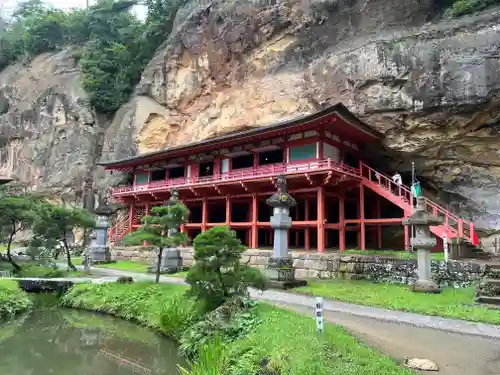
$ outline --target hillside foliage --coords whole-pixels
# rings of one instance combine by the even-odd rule
[[[51,7],[41,0],[29,0],[20,3],[9,23],[4,20],[0,36],[0,70],[17,61],[26,63],[39,54],[59,51],[68,46],[75,46],[75,56],[81,64],[83,85],[90,97],[91,104],[99,113],[112,113],[128,101],[141,76],[141,72],[153,56],[158,47],[170,34],[177,9],[184,4],[185,0],[147,0],[143,3],[148,7],[147,18],[142,22],[131,12],[131,8],[139,2],[135,0],[100,0],[93,6],[88,9],[77,9],[65,11]]]

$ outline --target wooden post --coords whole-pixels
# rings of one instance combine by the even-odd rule
[[[382,249],[382,227],[379,223],[376,228],[377,232],[377,245],[378,249]],[[379,219],[381,218],[381,203],[380,198],[381,197],[377,196],[376,205],[376,218]]]
[[[207,229],[208,208],[208,202],[206,196],[202,201],[202,223],[201,228],[202,232],[205,232]]]
[[[364,188],[362,184],[360,186],[360,200],[359,204],[360,220],[360,249],[362,250],[366,250],[366,242],[365,219],[364,195]]]
[[[305,250],[310,250],[310,229],[308,226],[305,230],[305,240],[304,244],[305,246]],[[310,217],[309,216],[309,199],[306,199],[305,202],[305,221],[309,221]]]
[[[324,196],[325,194],[323,186],[319,186],[317,192],[317,248],[319,253],[324,253],[325,249],[325,229],[324,225],[325,217],[325,205],[324,207],[325,201]]]
[[[340,251],[344,251],[345,249],[345,201],[343,196],[339,198],[339,247]]]
[[[257,227],[258,219],[258,199],[257,194],[253,194],[252,199],[252,217],[251,238],[251,246],[249,246],[253,249],[257,249],[258,247],[258,225]]]

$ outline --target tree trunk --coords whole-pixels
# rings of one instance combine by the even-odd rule
[[[163,247],[160,247],[159,249],[157,261],[156,277],[155,281],[157,282],[155,283],[159,283],[161,270],[161,263],[163,251]]]
[[[13,241],[13,239],[16,233],[16,231],[15,226],[9,237],[9,239],[7,245],[7,258],[9,262],[13,267],[16,273],[20,271],[21,271],[21,267],[13,260],[11,253],[11,245]]]
[[[70,250],[68,245],[66,239],[64,239],[63,242],[65,248],[67,260],[67,263],[68,271],[77,271],[77,269],[73,264],[71,258]]]

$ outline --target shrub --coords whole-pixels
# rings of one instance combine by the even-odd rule
[[[206,311],[213,310],[235,297],[246,297],[248,293],[248,284],[263,290],[266,286],[265,278],[260,271],[240,262],[241,254],[245,249],[235,232],[224,226],[218,226],[200,234],[194,239],[195,264],[189,271],[185,281],[191,286],[190,293],[204,304]]]
[[[0,280],[0,319],[11,317],[16,314],[31,307],[32,303],[27,294],[19,288],[18,282],[11,280]]]
[[[255,313],[255,302],[246,299],[234,298],[225,304],[219,307],[215,310],[203,316],[201,320],[194,324],[186,330],[181,337],[180,342],[180,350],[183,355],[189,358],[194,358],[203,347],[218,338],[225,342],[231,342],[245,336],[256,326],[261,322]]]
[[[474,13],[482,10],[492,5],[500,4],[500,0],[455,0],[450,8],[446,12],[448,16],[453,17],[459,17],[463,15]]]

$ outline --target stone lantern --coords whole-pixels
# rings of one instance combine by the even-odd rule
[[[92,233],[90,245],[88,249],[88,261],[92,264],[97,264],[112,263],[108,240],[108,236],[110,225],[110,217],[116,212],[116,208],[111,207],[104,201],[94,212],[96,219],[96,226],[93,233]]]
[[[306,280],[296,280],[294,274],[293,260],[288,252],[288,232],[292,225],[292,220],[290,216],[290,209],[296,205],[296,201],[287,191],[287,185],[285,176],[279,176],[277,182],[277,192],[272,195],[266,202],[269,206],[273,208],[273,214],[270,219],[271,225],[274,231],[273,256],[269,260],[266,270],[266,274],[272,287],[291,288],[298,286],[306,285]]]
[[[161,260],[160,269],[160,273],[164,273],[171,274],[176,273],[181,271],[182,267],[182,259],[180,251],[178,248],[174,247],[175,248],[167,248],[163,251]],[[177,188],[173,188],[171,191],[171,196],[165,205],[169,206],[173,206],[179,203],[179,194]],[[157,260],[154,265],[147,268],[149,273],[156,273],[157,269]],[[168,231],[168,236],[174,235],[180,228],[170,228]]]
[[[408,226],[414,226],[415,230],[415,237],[411,239],[411,243],[417,251],[418,279],[412,287],[412,290],[416,292],[440,293],[442,289],[432,280],[431,273],[431,251],[437,244],[436,238],[430,233],[430,227],[443,224],[441,219],[429,213],[425,209],[425,198],[420,195],[417,199],[417,204],[414,213],[409,217],[403,221],[403,225]]]

